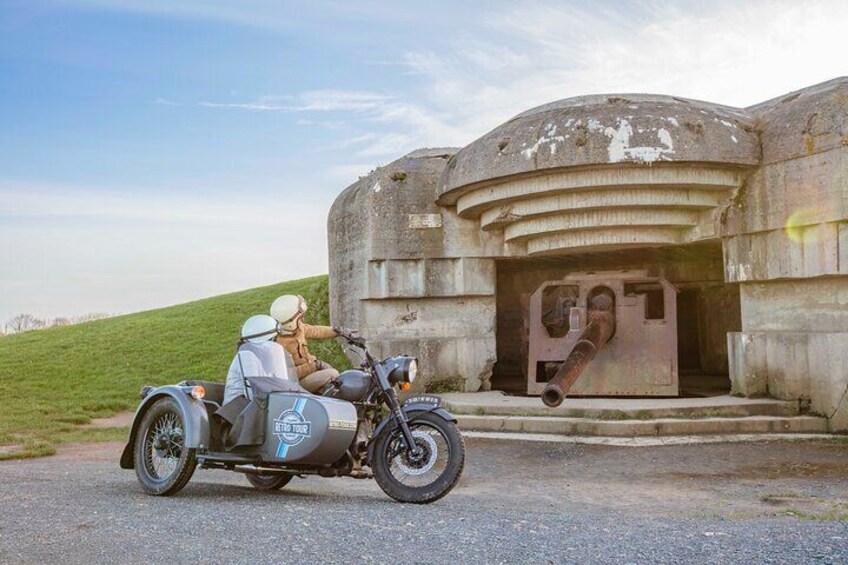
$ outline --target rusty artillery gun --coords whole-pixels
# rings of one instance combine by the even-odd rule
[[[528,394],[541,396],[547,406],[559,406],[567,396],[678,396],[676,288],[663,278],[650,277],[643,271],[621,271],[616,272],[574,273],[561,280],[544,282],[529,298],[525,322],[525,341],[528,360],[527,368]]]

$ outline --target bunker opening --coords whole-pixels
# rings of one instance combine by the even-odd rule
[[[683,246],[527,259],[500,260],[497,264],[497,361],[493,369],[492,388],[515,394],[540,395],[545,403],[561,401],[564,396],[627,396],[640,397],[715,396],[729,393],[727,333],[741,330],[739,285],[724,283],[720,243],[716,242]]]

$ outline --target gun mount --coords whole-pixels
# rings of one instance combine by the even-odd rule
[[[574,273],[561,280],[543,283],[529,298],[525,328],[526,335],[528,394],[541,395],[544,403],[550,406],[558,406],[567,395],[584,396],[678,396],[676,298],[677,290],[665,279],[647,276],[644,271],[621,271],[617,272]]]

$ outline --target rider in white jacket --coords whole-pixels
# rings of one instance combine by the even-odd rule
[[[229,368],[225,389],[224,404],[240,396],[248,397],[248,390],[245,383],[245,377],[273,377],[297,382],[293,369],[293,363],[283,347],[274,341],[278,333],[276,320],[266,315],[256,315],[248,319],[242,327],[239,348]]]

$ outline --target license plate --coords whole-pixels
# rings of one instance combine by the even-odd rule
[[[436,406],[441,406],[441,398],[436,396],[426,395],[417,395],[407,399],[404,403],[404,406],[409,405],[415,403],[423,403],[430,404]]]

